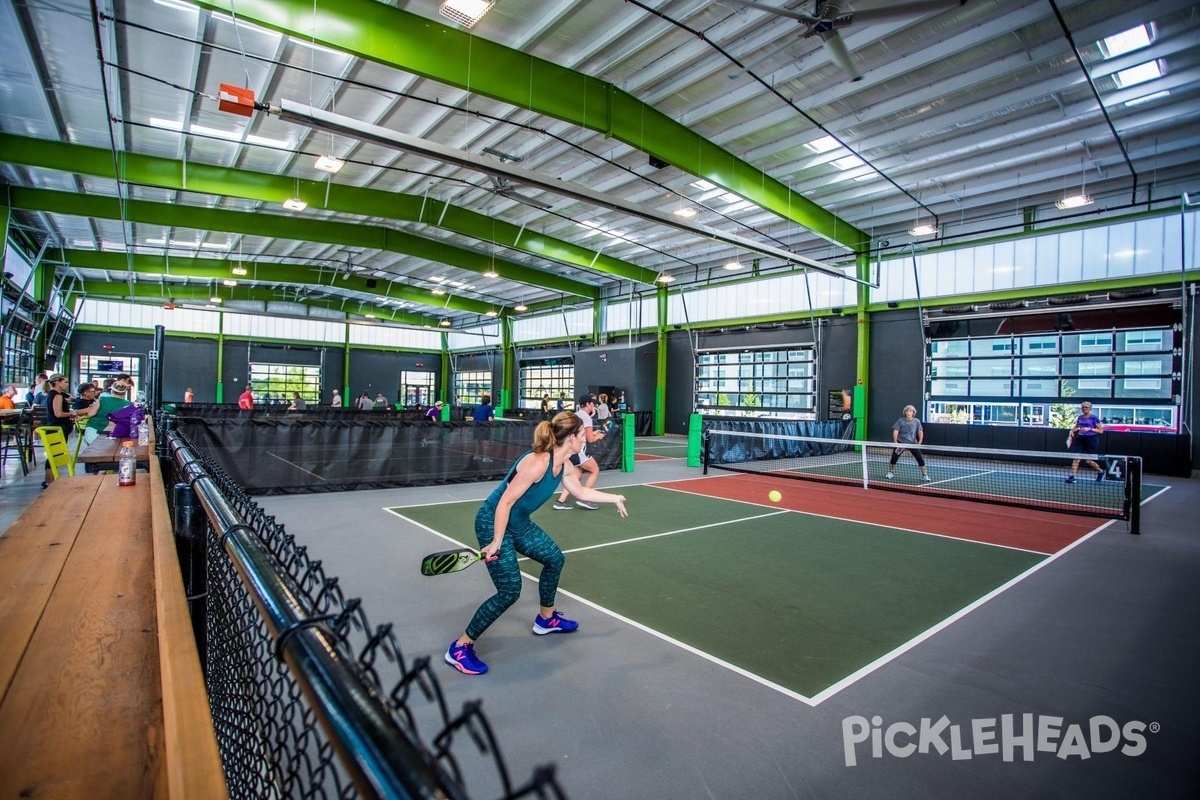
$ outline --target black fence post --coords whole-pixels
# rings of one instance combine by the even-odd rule
[[[207,583],[207,540],[208,518],[189,483],[174,484],[173,532],[194,634],[202,667],[207,676],[206,639],[206,626],[208,590]]]

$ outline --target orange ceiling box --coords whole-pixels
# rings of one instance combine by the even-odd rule
[[[255,109],[254,93],[253,89],[243,88],[228,84],[221,83],[219,87],[219,110],[247,117],[251,117]]]

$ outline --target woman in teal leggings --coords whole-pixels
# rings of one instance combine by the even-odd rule
[[[464,674],[477,675],[487,671],[487,665],[476,657],[473,646],[478,637],[519,598],[522,580],[517,560],[518,552],[540,563],[543,567],[539,581],[540,611],[533,621],[532,632],[538,635],[575,631],[579,625],[555,610],[555,598],[565,557],[556,543],[530,518],[531,514],[558,491],[560,483],[575,498],[586,502],[615,504],[622,518],[627,516],[623,496],[586,488],[579,483],[576,468],[568,461],[584,444],[584,428],[578,416],[569,411],[540,423],[535,430],[532,450],[519,458],[502,482],[482,504],[475,521],[475,530],[489,573],[498,591],[479,607],[462,636],[450,645],[444,660]]]

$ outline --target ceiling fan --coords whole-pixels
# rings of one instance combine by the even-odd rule
[[[500,196],[523,203],[542,210],[551,209],[551,205],[540,200],[517,192],[518,184],[512,183],[503,176],[489,175],[493,193]],[[523,161],[523,157],[510,154],[491,147],[484,147],[481,151],[497,158],[503,163]]]
[[[914,0],[910,2],[888,3],[871,7],[865,3],[859,3],[857,8],[852,8],[850,0],[813,0],[813,14],[746,0],[725,0],[736,5],[751,8],[794,19],[805,27],[804,37],[816,36],[821,39],[832,61],[854,81],[862,80],[862,74],[857,68],[841,35],[840,30],[857,22],[861,24],[907,18],[965,4],[966,0]]]

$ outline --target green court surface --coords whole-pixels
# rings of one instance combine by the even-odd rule
[[[561,589],[809,699],[933,627],[1046,558],[1041,554],[659,489],[651,486],[622,487],[631,517],[622,521],[613,509],[554,511],[548,503],[533,516],[568,554]],[[391,509],[398,514],[474,547],[473,522],[478,502]],[[537,576],[538,564],[522,560],[522,570]],[[590,612],[578,608],[569,612],[585,619]]]
[[[640,455],[653,456],[665,458],[685,458],[687,454],[687,441],[680,439],[665,439],[661,437],[638,437],[635,441],[635,454]]]

